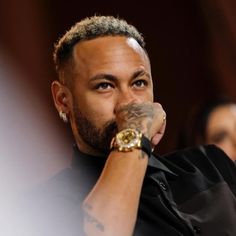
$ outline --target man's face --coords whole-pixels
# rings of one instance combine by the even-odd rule
[[[134,39],[130,38],[114,36],[108,36],[78,43],[75,47],[73,52],[74,64],[74,85],[72,93],[73,95],[72,107],[70,113],[71,126],[77,143],[82,151],[93,154],[108,152],[111,139],[117,131],[116,126],[116,111],[122,106],[132,102],[136,103],[140,103],[149,101],[153,101],[153,89],[149,59],[144,51]]]

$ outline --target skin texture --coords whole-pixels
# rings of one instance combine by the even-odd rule
[[[236,160],[236,105],[231,104],[233,105],[223,105],[216,108],[212,111],[208,119],[206,130],[206,142],[215,144],[224,150],[229,157],[233,160]]]
[[[65,112],[69,120],[77,145],[82,152],[97,156],[109,150],[109,145],[112,137],[117,132],[126,128],[136,128],[151,140],[153,146],[158,144],[164,133],[166,120],[164,119],[165,113],[161,105],[153,102],[153,87],[149,60],[145,52],[134,39],[117,36],[106,36],[78,43],[73,50],[74,68],[72,73],[74,86],[70,89],[56,80],[52,84],[52,93],[57,110]],[[136,220],[139,201],[143,180],[146,171],[148,160],[147,155],[139,149],[135,149],[129,152],[110,151],[104,168],[99,179],[84,201],[84,230],[88,236],[99,235],[127,236],[132,234]]]

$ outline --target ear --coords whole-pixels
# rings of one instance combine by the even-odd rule
[[[51,85],[51,90],[54,102],[54,104],[58,112],[62,112],[70,116],[72,105],[72,96],[70,91],[66,86],[62,84],[58,81],[53,81]]]

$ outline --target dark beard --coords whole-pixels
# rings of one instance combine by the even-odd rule
[[[86,116],[84,116],[78,107],[79,106],[75,106],[74,109],[75,118],[76,122],[77,129],[80,135],[81,139],[91,147],[105,154],[108,154],[110,150],[110,143],[114,135],[116,134],[117,130],[117,126],[114,120],[108,122],[104,125],[102,129],[99,129],[94,126],[92,122],[89,121]]]

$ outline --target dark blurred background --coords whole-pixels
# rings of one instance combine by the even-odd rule
[[[20,1],[14,0],[0,0],[0,106],[1,110],[0,129],[0,156],[1,160],[0,177],[6,190],[11,191],[21,190],[50,176],[68,164],[70,159],[72,138],[68,127],[61,122],[52,102],[50,88],[50,84],[56,77],[52,61],[53,44],[60,36],[76,22],[85,17],[100,14],[120,16],[136,26],[144,35],[151,60],[155,91],[155,100],[161,103],[167,112],[167,125],[166,134],[156,150],[160,154],[173,151],[175,147],[179,130],[185,121],[187,113],[195,103],[218,94],[226,94],[236,100],[236,2],[232,0],[172,0],[147,2],[115,1],[104,2],[100,1],[87,1],[83,2],[72,0],[65,1],[27,0]]]

